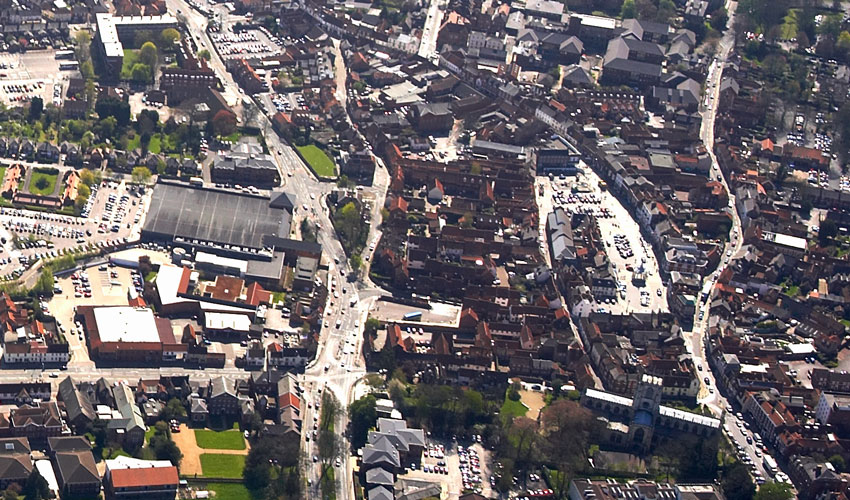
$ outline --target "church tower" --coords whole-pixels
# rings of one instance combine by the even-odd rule
[[[662,378],[644,374],[637,387],[633,400],[628,438],[630,443],[641,453],[647,452],[651,446],[654,429],[658,416],[662,392]]]

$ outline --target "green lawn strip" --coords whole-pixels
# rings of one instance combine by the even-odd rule
[[[200,459],[203,473],[204,476],[210,477],[233,478],[241,478],[245,464],[245,455],[231,455],[206,453],[200,455]]]
[[[209,449],[232,450],[244,450],[246,446],[243,436],[239,431],[216,431],[198,429],[194,431],[197,444],[200,448]]]
[[[311,144],[306,146],[298,146],[297,148],[300,153],[317,175],[324,177],[331,177],[335,175],[335,167],[333,161],[328,157],[326,153],[316,146]]]
[[[214,491],[217,499],[238,500],[254,500],[254,497],[248,489],[243,484],[237,483],[207,483],[207,490]]]
[[[51,174],[37,168],[33,170],[30,181],[29,188],[30,193],[47,196],[53,194],[57,182],[58,174]],[[36,186],[41,178],[47,180],[47,184],[43,189]]]
[[[148,148],[149,153],[158,154],[161,152],[161,136],[158,134],[154,134],[151,138]]]
[[[120,76],[121,79],[128,80],[132,77],[132,66],[139,62],[139,51],[131,49],[125,49],[124,54]]]
[[[500,414],[503,419],[512,419],[516,417],[524,416],[528,410],[520,401],[514,401],[506,396],[504,402],[500,410]]]

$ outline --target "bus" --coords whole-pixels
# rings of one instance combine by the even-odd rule
[[[406,321],[417,321],[421,320],[422,316],[422,312],[420,311],[416,311],[405,314],[402,318]]]
[[[79,65],[77,61],[60,61],[59,65],[59,69],[62,70],[75,70],[79,68]]]
[[[764,468],[771,476],[775,476],[779,470],[775,459],[771,456],[766,453],[763,457],[763,464]]]
[[[190,185],[201,187],[203,187],[204,182],[202,178],[198,177],[191,177],[189,183],[190,181]]]
[[[72,50],[57,50],[54,54],[55,58],[60,60],[63,59],[74,59],[75,57],[75,52]]]

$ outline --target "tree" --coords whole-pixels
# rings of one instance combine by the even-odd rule
[[[343,189],[348,188],[353,184],[350,180],[347,175],[343,174],[341,175],[340,175],[337,181],[337,185],[338,187]]]
[[[625,0],[622,5],[620,14],[622,19],[631,19],[635,18],[637,14],[636,7],[634,0]]]
[[[841,455],[836,454],[829,458],[828,460],[839,473],[845,472],[846,468],[846,463]]]
[[[711,14],[710,24],[712,28],[720,32],[725,31],[729,18],[728,13],[724,7],[720,7]]]
[[[835,45],[836,49],[840,51],[843,57],[847,57],[847,56],[850,51],[850,33],[847,31],[841,31],[838,37]]]
[[[369,394],[353,402],[349,406],[348,414],[352,448],[358,449],[365,445],[369,429],[375,426],[377,421],[376,400],[375,395]]]
[[[167,421],[174,419],[179,421],[185,418],[187,414],[186,409],[182,402],[177,398],[171,398],[163,409],[161,415],[162,418]]]
[[[87,186],[91,186],[94,184],[99,184],[102,179],[102,175],[100,170],[93,171],[85,167],[80,173],[81,182]]]
[[[90,61],[90,52],[91,34],[87,31],[81,30],[76,33],[74,38],[75,44],[75,54],[77,59],[81,64]]]
[[[169,48],[173,48],[176,43],[180,40],[180,33],[176,29],[172,28],[166,28],[160,33],[160,38],[164,47]]]
[[[49,486],[47,482],[40,474],[37,468],[33,468],[33,469],[24,486],[22,492],[28,500],[45,500],[50,498],[51,494]]]
[[[152,73],[151,66],[141,63],[137,63],[132,66],[131,73],[131,78],[133,82],[140,83],[149,83],[152,77]]]
[[[28,116],[30,121],[35,121],[40,119],[44,108],[43,99],[40,97],[33,97],[30,103]]]
[[[90,196],[91,192],[90,188],[86,185],[82,184],[78,186],[78,196],[82,197],[87,200]]]
[[[93,66],[92,62],[89,60],[80,64],[80,70],[81,74],[85,80],[89,80],[93,79],[95,75]]]
[[[338,441],[336,435],[331,429],[322,429],[319,433],[318,440],[319,455],[322,460],[327,463],[334,459],[339,452]]]
[[[368,317],[364,324],[364,339],[371,340],[375,338],[380,327],[380,321],[372,317]]]
[[[358,254],[353,254],[349,260],[351,267],[354,273],[358,273],[362,266],[362,257]]]
[[[49,186],[49,182],[47,178],[43,177],[40,177],[36,180],[35,185],[39,190],[43,190],[47,188]]]
[[[182,458],[182,453],[171,438],[167,422],[160,421],[155,424],[155,429],[154,433],[150,438],[149,446],[158,460],[168,460],[178,467]]]
[[[138,166],[133,168],[131,175],[133,182],[138,183],[146,184],[149,182],[152,175],[151,171],[146,167],[142,166]]]
[[[756,500],[789,500],[795,497],[791,489],[791,486],[786,483],[768,482],[759,487],[758,491],[753,498]]]
[[[158,58],[158,50],[156,46],[153,42],[148,41],[143,44],[140,49],[139,56],[139,60],[143,63],[147,65],[152,68],[156,65]]]
[[[357,206],[353,202],[349,202],[335,212],[333,218],[334,227],[340,237],[341,243],[348,254],[353,254],[356,250],[364,245],[367,234],[366,227],[363,221]]]
[[[213,129],[216,135],[221,136],[228,136],[235,132],[237,123],[236,116],[235,114],[227,110],[220,110],[215,115],[212,121]]]
[[[128,103],[113,97],[107,97],[97,100],[95,110],[101,120],[111,117],[115,119],[117,125],[122,127],[127,126],[130,122],[130,107]]]
[[[207,61],[211,60],[211,55],[209,50],[205,49],[201,49],[197,54],[197,57],[202,60]]]
[[[822,222],[819,228],[818,237],[819,242],[820,246],[827,246],[832,239],[838,235],[838,227],[834,221],[826,219]]]
[[[747,466],[740,462],[736,462],[725,473],[721,482],[721,487],[727,499],[728,500],[752,500],[755,493],[755,487],[749,473]]]
[[[528,463],[531,459],[533,450],[537,449],[539,441],[538,426],[537,422],[527,417],[515,417],[510,423],[508,427],[508,439],[514,450],[515,461],[519,463]]]

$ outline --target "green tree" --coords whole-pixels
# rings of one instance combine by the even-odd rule
[[[172,398],[167,403],[162,412],[161,416],[164,420],[169,421],[173,419],[180,421],[186,417],[187,413],[186,409],[180,399],[176,398]]]
[[[150,82],[152,77],[152,73],[151,66],[143,63],[137,63],[132,66],[131,73],[131,78],[133,82],[140,83],[146,83]]]
[[[102,175],[100,170],[93,171],[87,168],[83,168],[80,173],[81,182],[87,186],[91,186],[94,184],[99,184],[102,179]]]
[[[166,28],[160,33],[160,38],[164,47],[169,48],[173,48],[180,39],[180,33],[176,29],[172,28]]]
[[[846,31],[841,31],[838,37],[835,45],[836,49],[840,51],[845,58],[850,52],[850,32]]]
[[[349,406],[348,414],[352,448],[358,449],[365,445],[367,439],[368,431],[377,423],[376,399],[374,395],[368,394],[353,402]]]
[[[91,193],[91,192],[90,188],[86,185],[85,184],[81,184],[78,188],[78,196],[82,196],[83,198],[88,199]]]
[[[147,65],[152,68],[155,67],[158,59],[158,50],[156,46],[153,42],[148,41],[143,44],[140,49],[139,56],[139,60],[143,63]]]
[[[372,317],[368,317],[364,324],[364,338],[370,341],[375,338],[380,327],[380,321]]]
[[[333,218],[334,227],[339,236],[344,249],[349,254],[355,253],[364,246],[367,233],[367,228],[356,205],[352,202],[349,202],[335,212]]]
[[[74,39],[75,43],[75,54],[78,61],[82,66],[82,63],[90,61],[90,52],[91,34],[85,30],[79,30],[75,35]]]
[[[831,14],[829,15],[824,15],[823,19],[817,30],[819,34],[831,37],[834,39],[840,35],[842,23],[842,14]]]
[[[358,254],[354,254],[350,257],[349,262],[353,271],[355,274],[359,272],[362,266],[362,257]]]
[[[203,49],[199,51],[198,50],[197,57],[200,59],[205,61],[209,61],[211,59],[211,55],[208,49]]]
[[[842,456],[837,454],[829,458],[828,460],[839,473],[845,472],[846,468],[846,463]]]
[[[80,70],[81,74],[85,80],[89,80],[94,78],[95,74],[93,65],[91,61],[87,60],[80,64]]]
[[[728,500],[752,500],[755,493],[755,487],[749,473],[747,466],[740,462],[737,462],[727,469],[721,482],[721,487],[727,499]]]
[[[36,180],[35,185],[39,190],[43,190],[47,188],[49,185],[49,181],[44,177],[40,177]]]
[[[35,121],[40,119],[44,108],[43,99],[40,97],[33,97],[30,102],[29,110],[28,114],[30,121]]]
[[[721,32],[725,30],[728,22],[729,17],[728,13],[724,7],[720,7],[711,14],[711,18],[710,23],[711,27],[717,31]]]
[[[791,500],[794,496],[790,485],[785,483],[767,482],[759,487],[757,492],[754,497],[755,500]]]
[[[631,19],[636,18],[637,13],[636,9],[635,0],[624,0],[621,9],[620,15],[622,19]]]
[[[676,12],[676,8],[675,3],[671,0],[659,0],[658,7],[656,14],[656,19],[658,22],[667,23],[675,16]]]
[[[152,174],[150,170],[146,167],[142,166],[138,166],[133,168],[131,175],[133,182],[138,183],[146,184],[150,181]]]
[[[838,226],[834,221],[830,220],[824,220],[820,225],[818,233],[819,244],[822,246],[827,246],[838,234]]]
[[[37,468],[33,468],[33,469],[24,486],[22,492],[28,500],[45,500],[50,498],[51,494],[48,483],[40,474]]]

